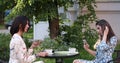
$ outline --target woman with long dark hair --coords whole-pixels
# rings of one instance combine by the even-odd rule
[[[100,38],[100,42],[97,46],[96,44],[96,51],[94,51],[90,49],[89,48],[89,44],[86,42],[84,45],[84,49],[92,55],[96,57],[95,58],[94,60],[89,60],[77,59],[72,62],[75,63],[106,63],[110,60],[112,60],[112,55],[114,51],[115,47],[117,43],[117,38],[114,33],[110,25],[106,20],[103,19],[98,21],[97,20],[96,25],[97,31],[100,37],[99,40]]]
[[[27,32],[29,28],[29,22],[30,22],[28,18],[25,16],[17,16],[14,20],[11,27],[10,32],[12,36],[10,43],[10,56],[9,63],[32,63],[36,58],[36,56],[45,56],[48,54],[45,52],[40,52],[36,54],[32,54],[33,52],[33,48],[37,47],[39,45],[34,44],[37,42],[33,42],[30,48],[28,50],[25,43],[23,39],[23,33]],[[41,63],[43,63],[42,60]]]

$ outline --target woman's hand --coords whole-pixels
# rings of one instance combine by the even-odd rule
[[[109,30],[107,26],[106,27],[104,31],[104,35],[106,35],[107,37]]]
[[[107,39],[107,37],[109,30],[107,26],[106,27],[104,31],[103,40],[106,41]]]
[[[79,59],[77,59],[72,62],[74,63],[81,63]]]
[[[40,42],[36,41],[34,41],[31,46],[30,48],[32,48],[32,49],[40,45]]]
[[[89,48],[89,44],[87,43],[85,44],[84,45],[84,49],[92,55],[95,56],[96,54],[97,53]]]
[[[89,45],[86,41],[84,44],[84,48],[85,50],[89,49]]]

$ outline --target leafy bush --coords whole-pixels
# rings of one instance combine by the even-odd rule
[[[68,50],[68,47],[70,46],[67,46],[61,42],[60,43],[61,39],[58,38],[54,39],[49,38],[45,38],[44,41],[39,45],[41,46],[39,46],[35,49],[35,53],[38,53],[36,52],[42,51],[46,49],[53,49],[54,51],[59,50],[59,51],[62,50]]]
[[[0,39],[1,37],[0,42],[0,47],[1,45],[0,50],[0,59],[3,60],[8,61],[9,59],[9,47],[10,39],[10,35],[8,34],[0,34]]]
[[[77,21],[71,26],[69,26],[65,25],[61,27],[61,30],[65,32],[65,34],[61,34],[60,36],[62,37],[63,42],[67,44],[69,46],[75,47],[76,48],[81,51],[83,48],[83,41],[81,40],[85,39],[90,43],[88,44],[93,45],[96,41],[98,37],[96,31],[93,29],[92,29],[89,27],[84,28],[82,22],[83,21]],[[84,31],[83,33],[83,29],[85,29]]]
[[[82,23],[78,22],[76,22],[71,26],[63,26],[62,31],[63,31],[66,33],[61,35],[63,42],[67,44],[67,46],[72,47],[78,48],[76,49],[79,51],[80,55],[79,56],[74,58],[70,58],[66,59],[65,63],[68,63],[73,62],[74,59],[79,59],[79,58],[83,59],[87,59],[90,60],[94,58],[95,57],[89,54],[88,53],[88,52],[84,50],[83,45],[83,41],[81,40],[86,39],[89,44],[91,49],[93,49],[93,46],[96,41],[98,37],[96,31],[94,29],[90,29],[89,27],[83,32],[82,28],[83,30]]]
[[[59,36],[60,37],[62,37],[62,43],[63,41],[66,45],[67,43],[67,46],[72,47],[78,48],[77,49],[80,53],[80,55],[75,59],[83,58],[81,59],[86,59],[90,60],[94,58],[92,55],[88,54],[88,52],[84,50],[83,45],[83,39],[86,39],[90,46],[90,49],[93,49],[93,46],[98,38],[98,36],[96,32],[96,30],[90,28],[89,24],[95,21],[96,17],[95,19],[95,15],[91,17],[93,18],[91,19],[90,15],[93,15],[91,14],[87,13],[89,14],[84,14],[83,16],[83,14],[79,16],[75,22],[70,26],[69,25],[65,25],[64,22],[60,27],[60,32],[61,32]],[[72,58],[68,59],[64,62],[68,63],[74,61],[72,60],[76,58],[74,58],[70,59]],[[69,60],[71,61],[66,61]],[[93,13],[94,15],[94,12]]]
[[[33,28],[30,28],[28,31],[28,32],[23,35],[25,39],[26,38],[29,39],[33,39]]]

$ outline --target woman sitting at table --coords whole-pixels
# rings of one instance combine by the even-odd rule
[[[19,16],[15,18],[13,23],[12,24],[10,31],[10,32],[12,36],[10,43],[10,56],[9,63],[32,63],[36,58],[36,56],[45,56],[48,54],[45,52],[40,52],[36,54],[32,54],[33,52],[33,48],[37,47],[36,42],[33,42],[30,48],[28,50],[25,43],[23,39],[23,33],[27,32],[29,28],[29,23],[30,23],[28,18],[25,16]],[[43,63],[41,60],[39,63]]]
[[[96,25],[98,34],[100,35],[100,42],[97,46],[96,44],[96,51],[94,51],[90,49],[89,48],[89,44],[87,43],[84,44],[84,49],[88,52],[94,56],[95,56],[95,59],[94,60],[90,60],[76,59],[72,62],[75,63],[106,63],[110,60],[112,60],[112,55],[114,51],[114,49],[117,43],[117,38],[114,33],[110,25],[106,20],[102,19],[102,20],[97,21]]]

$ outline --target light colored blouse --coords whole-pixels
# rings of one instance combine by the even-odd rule
[[[11,39],[10,44],[10,54],[9,63],[31,63],[36,59],[35,55],[32,55],[33,49],[28,49],[27,51],[27,48],[25,44],[25,43],[20,35],[16,34],[15,33]]]

